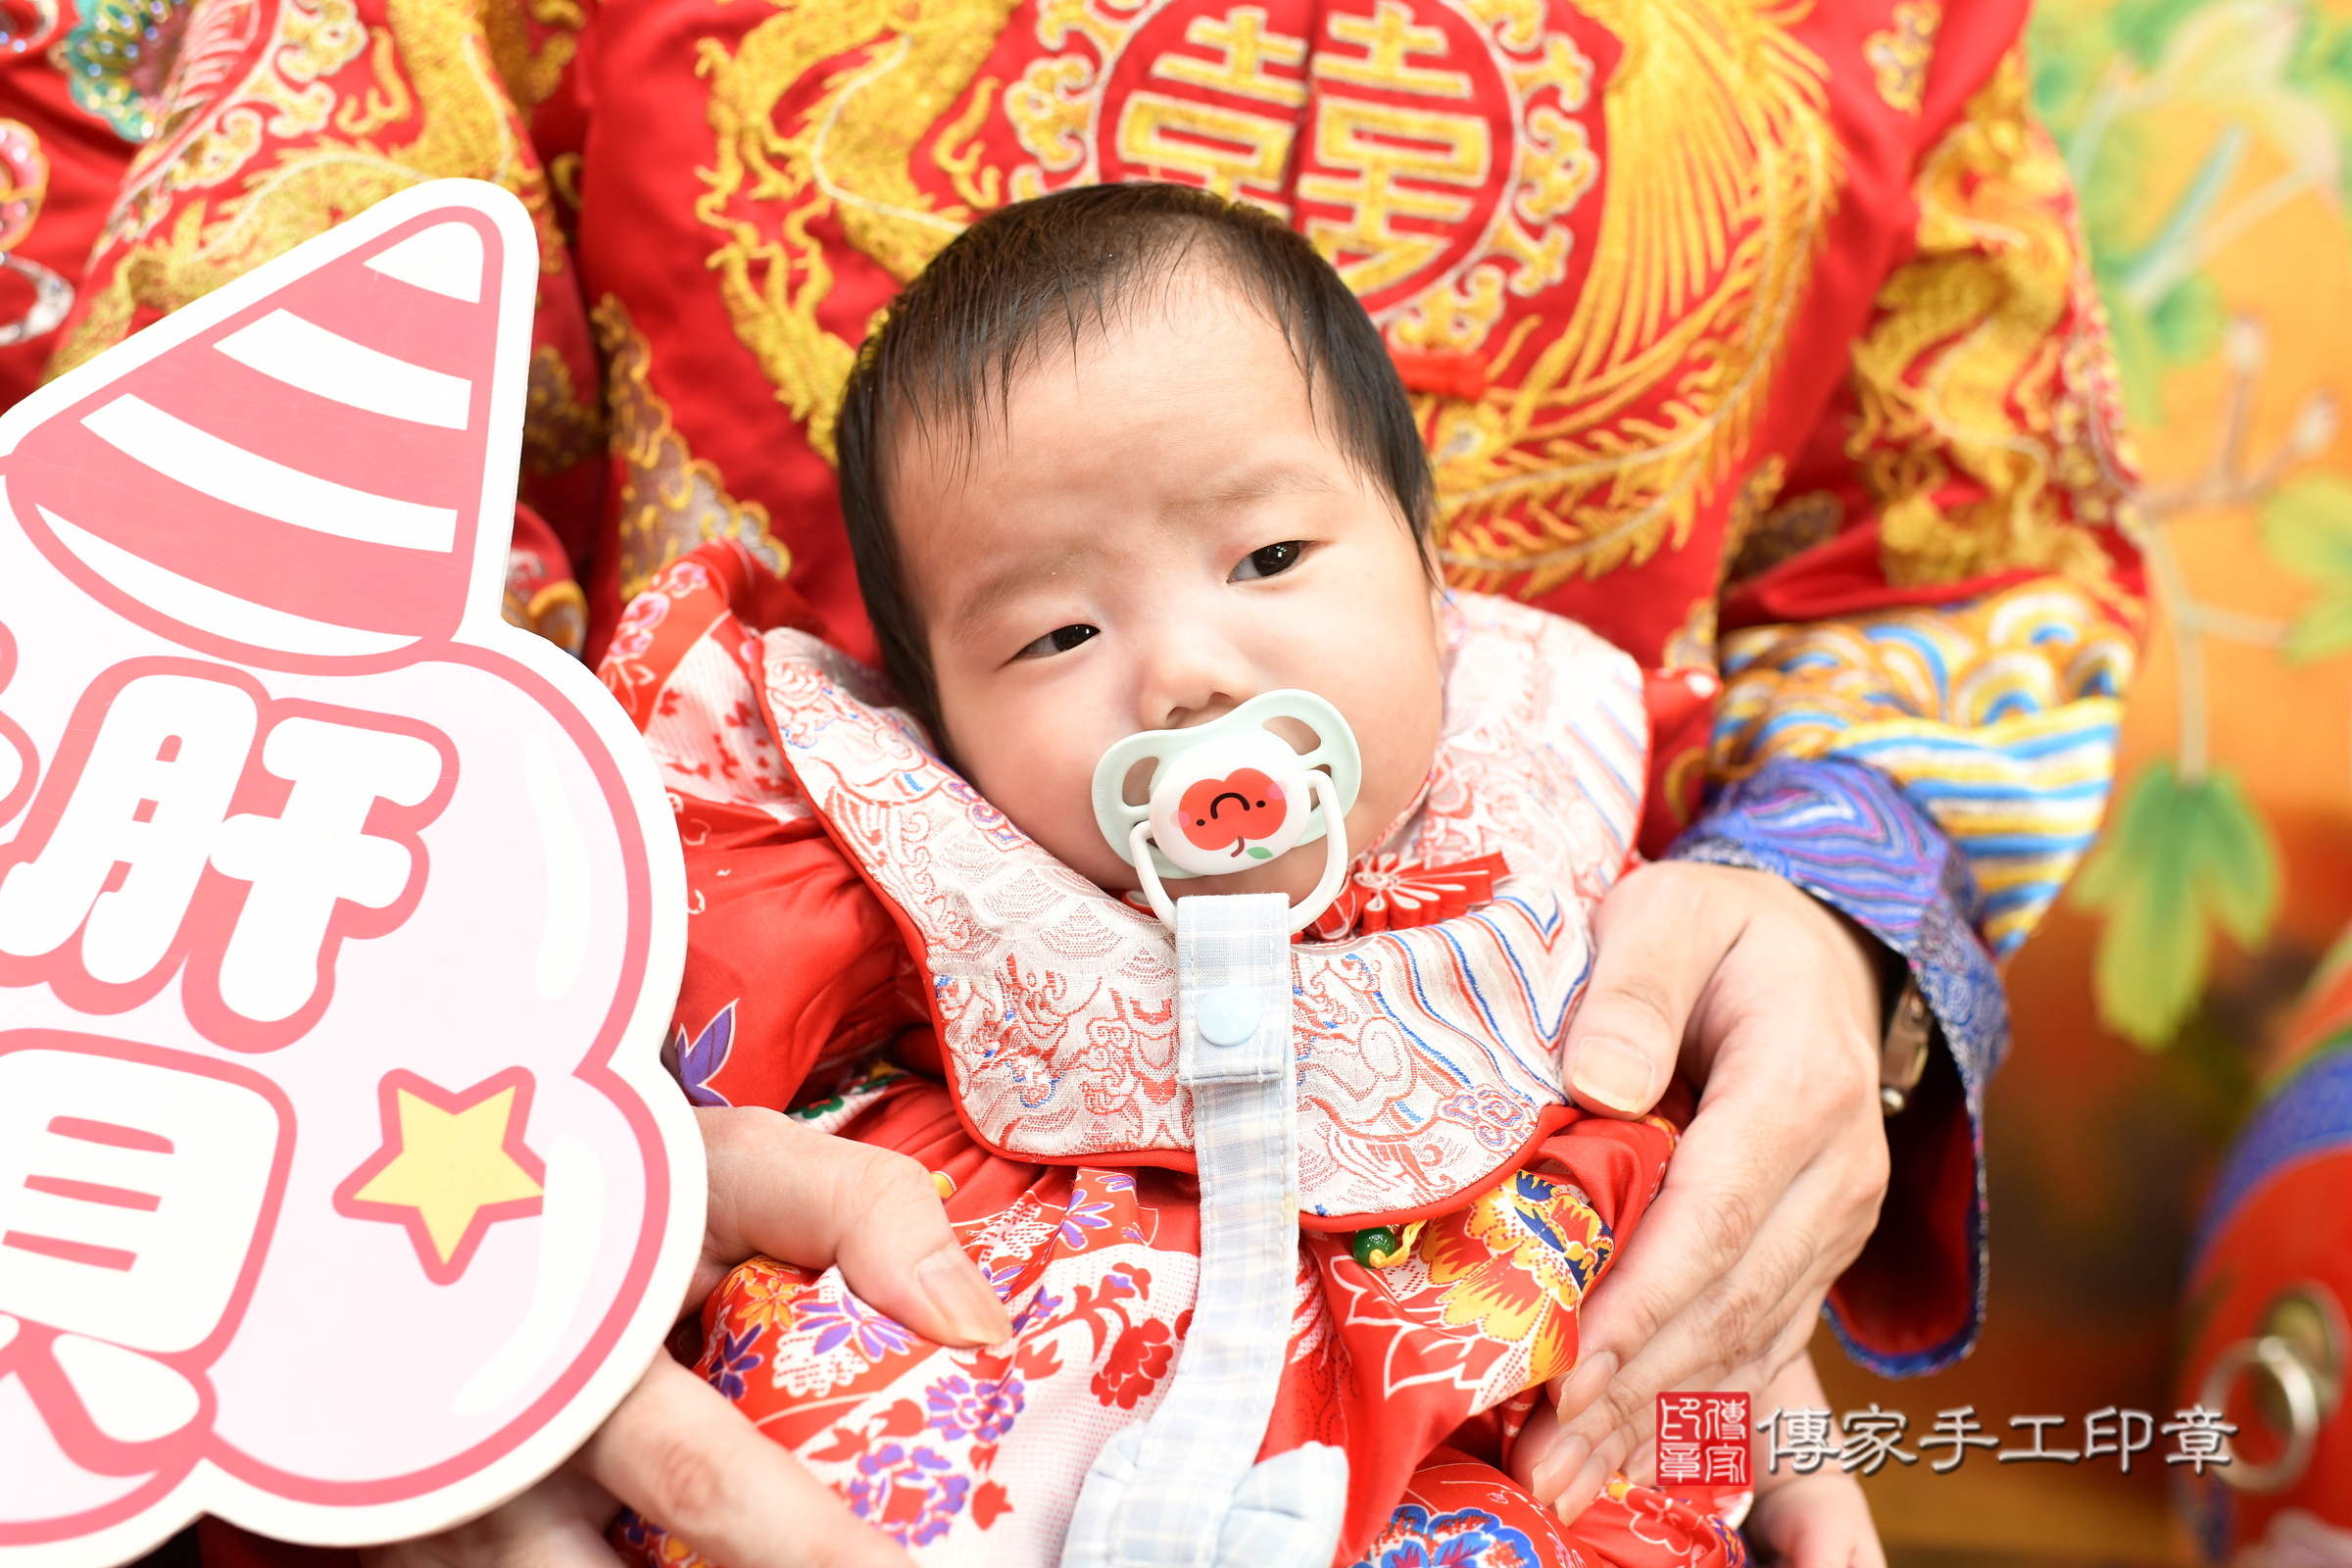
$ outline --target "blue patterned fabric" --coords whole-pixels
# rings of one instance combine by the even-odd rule
[[[1396,1508],[1390,1525],[1351,1568],[1550,1568],[1538,1543],[1523,1531],[1512,1527],[1494,1513],[1472,1506],[1434,1515],[1421,1505],[1406,1503]]]
[[[2235,1137],[2217,1178],[2188,1259],[2185,1275],[2192,1280],[2203,1266],[2207,1250],[2239,1206],[2284,1167],[2352,1147],[2352,1035],[2335,1040],[2270,1091]]]
[[[1976,931],[1983,906],[1966,859],[1923,808],[1886,775],[1865,764],[1827,759],[1779,760],[1723,789],[1667,857],[1766,871],[1784,877],[1847,916],[1905,959],[1938,1024],[1937,1036],[1958,1070],[1975,1152],[1975,1187],[1967,1219],[1971,1306],[1964,1332],[1925,1350],[1890,1356],[1858,1344],[1832,1308],[1829,1319],[1850,1356],[1884,1377],[1923,1375],[1952,1363],[1973,1347],[1984,1312],[1985,1186],[1982,1129],[1984,1089],[2007,1050],[2007,1003],[1992,956]],[[1910,1216],[1882,1213],[1881,1226],[1906,1223]]]

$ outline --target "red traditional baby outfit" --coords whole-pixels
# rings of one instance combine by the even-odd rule
[[[755,1259],[708,1303],[702,1372],[869,1520],[928,1562],[1055,1563],[1087,1470],[1112,1436],[1153,1414],[1182,1363],[1201,1252],[1200,1188],[1191,1175],[1195,1100],[1176,1072],[1174,948],[1160,923],[1061,866],[944,766],[852,662],[804,630],[753,626],[791,613],[724,543],[668,567],[622,620],[604,672],[643,727],[674,789],[695,915],[673,1064],[699,1102],[788,1106],[810,1126],[912,1155],[934,1172],[960,1239],[1014,1316],[1006,1344],[968,1351],[937,1348],[857,1299],[839,1275]],[[1292,950],[1300,1234],[1287,1349],[1260,1456],[1325,1444],[1348,1460],[1340,1560],[1405,1561],[1444,1545],[1448,1563],[1728,1563],[1740,1548],[1707,1514],[1656,1493],[1619,1488],[1567,1536],[1496,1470],[1541,1384],[1574,1363],[1577,1306],[1658,1190],[1675,1135],[1671,1122],[1586,1119],[1562,1101],[1556,1053],[1592,957],[1586,914],[1629,859],[1646,751],[1639,675],[1631,662],[1569,621],[1498,600],[1462,595],[1448,612],[1446,726],[1429,783],[1407,819],[1354,862],[1355,934]],[[622,1537],[638,1562],[680,1562],[692,1554],[655,1528],[633,1524]]]
[[[1825,901],[1906,960],[1940,1027],[1926,1079],[1887,1130],[1890,1179],[1871,1242],[1829,1291],[1830,1320],[1846,1350],[1886,1377],[1937,1371],[1975,1344],[1984,1299],[1984,1098],[2008,1037],[1994,960],[2018,952],[2096,833],[2141,625],[2129,448],[2064,156],[2033,119],[2022,0],[42,0],[0,52],[0,400],[67,368],[416,179],[461,174],[504,183],[533,211],[543,246],[521,484],[555,539],[528,539],[510,613],[594,656],[656,570],[709,540],[737,538],[850,649],[870,645],[835,498],[831,429],[857,345],[901,285],[973,220],[1036,191],[1146,175],[1216,189],[1283,215],[1355,286],[1403,372],[1435,463],[1443,566],[1453,585],[1512,593],[1593,626],[1651,668],[1654,729],[1644,850],[1769,872]]]

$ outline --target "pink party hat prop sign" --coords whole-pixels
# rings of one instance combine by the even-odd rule
[[[0,1562],[91,1568],[129,1560],[201,1512],[298,1543],[366,1544],[438,1530],[488,1508],[554,1468],[611,1410],[660,1348],[699,1245],[705,1175],[691,1114],[657,1059],[683,959],[683,872],[667,801],[633,727],[587,669],[499,617],[522,424],[538,244],[520,204],[490,184],[445,180],[411,189],[158,323],[0,416]]]

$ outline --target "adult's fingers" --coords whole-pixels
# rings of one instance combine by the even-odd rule
[[[1556,1435],[1521,1444],[1531,1489],[1572,1518],[1647,1432],[1659,1393],[1762,1382],[1801,1348],[1828,1285],[1857,1256],[1874,1223],[1887,1169],[1884,1134],[1860,1088],[1842,1092],[1827,1069],[1809,1092],[1779,1087],[1782,1109],[1793,1097],[1805,1140],[1777,1136],[1769,1117],[1772,1087],[1745,1082],[1761,1053],[1729,1052],[1717,1063],[1718,1079],[1675,1155],[1663,1194],[1644,1216],[1642,1234],[1587,1304],[1579,1330],[1585,1356],[1555,1388]]]
[[[1544,1400],[1531,1415],[1512,1453],[1511,1470],[1536,1499],[1571,1522],[1592,1502],[1611,1473],[1622,1472],[1640,1484],[1655,1483],[1654,1406],[1638,1422],[1623,1408],[1624,1421],[1593,1440],[1582,1428],[1571,1430],[1552,1403]],[[1594,1385],[1600,1392],[1656,1385],[1648,1399],[1669,1389],[1745,1392],[1757,1398],[1790,1364],[1802,1358],[1820,1313],[1823,1291],[1815,1291],[1798,1299],[1787,1322],[1750,1362],[1709,1374],[1657,1379],[1642,1364],[1620,1370],[1612,1357],[1603,1357],[1605,1375]]]
[[[1655,1360],[1689,1356],[1688,1375],[1698,1375],[1718,1358],[1740,1365],[1783,1326],[1785,1310],[1800,1280],[1834,1277],[1858,1253],[1874,1222],[1886,1172],[1885,1139],[1864,1078],[1840,1085],[1825,1070],[1809,1085],[1777,1084],[1753,1071],[1764,1053],[1724,1057],[1706,1099],[1677,1148],[1661,1194],[1643,1216],[1642,1231],[1584,1307],[1579,1329],[1589,1352],[1607,1352],[1623,1368],[1640,1355]],[[1561,1392],[1561,1407],[1573,1419],[1582,1407],[1573,1376]]]
[[[1582,1512],[1614,1470],[1640,1477],[1651,1446],[1657,1396],[1680,1390],[1742,1390],[1754,1395],[1802,1352],[1818,1320],[1821,1301],[1838,1268],[1810,1266],[1801,1240],[1792,1245],[1786,1238],[1802,1230],[1767,1223],[1754,1249],[1731,1274],[1667,1322],[1653,1341],[1620,1364],[1615,1354],[1606,1355],[1593,1398],[1581,1411],[1565,1417],[1556,1413],[1544,1434],[1522,1434],[1520,1470],[1532,1494],[1570,1520]],[[1801,1203],[1801,1187],[1791,1194]]]
[[[1670,1082],[1694,1004],[1741,928],[1732,902],[1707,896],[1722,880],[1757,874],[1681,861],[1640,867],[1617,883],[1594,912],[1594,968],[1568,1034],[1563,1060],[1567,1085],[1583,1108],[1604,1115],[1631,1116],[1647,1112]]]
[[[910,1568],[910,1560],[895,1544],[854,1517],[831,1491],[801,1468],[784,1447],[768,1440],[725,1397],[665,1355],[658,1355],[646,1376],[573,1460],[582,1473],[706,1557],[728,1568]]]
[[[1673,1156],[1659,1200],[1581,1314],[1582,1343],[1589,1357],[1612,1356],[1620,1368],[1645,1349],[1671,1353],[1691,1342],[1660,1337],[1667,1324],[1711,1292],[1725,1323],[1770,1303],[1756,1294],[1799,1266],[1828,1279],[1855,1256],[1874,1224],[1888,1165],[1876,1091],[1875,976],[1869,956],[1845,926],[1810,898],[1774,878],[1735,871],[1711,900],[1731,908],[1739,933],[1707,981],[1690,1023],[1706,1079],[1699,1105]],[[1603,1372],[1581,1368],[1558,1393],[1563,1416],[1573,1423]],[[1780,1326],[1760,1319],[1731,1359],[1741,1362]]]
[[[1776,1345],[1801,1344],[1825,1288],[1860,1250],[1875,1221],[1887,1171],[1884,1130],[1876,1100],[1875,971],[1867,951],[1824,906],[1776,879],[1737,872],[1707,894],[1739,931],[1691,1010],[1685,1060],[1707,1075],[1701,1103],[1670,1164],[1663,1192],[1581,1315],[1582,1361],[1554,1390],[1555,1421],[1515,1453],[1537,1493],[1573,1513],[1644,1438],[1659,1392],[1719,1387],[1754,1363],[1773,1371]],[[1659,909],[1635,906],[1628,912],[1648,922]]]
[[[1825,1176],[1808,1169],[1790,1185],[1781,1204],[1759,1224],[1754,1241],[1719,1277],[1703,1283],[1685,1304],[1669,1305],[1682,1295],[1683,1281],[1671,1275],[1658,1285],[1637,1278],[1618,1280],[1619,1326],[1596,1321],[1575,1370],[1556,1384],[1547,1421],[1521,1434],[1513,1465],[1534,1495],[1573,1520],[1613,1471],[1633,1467],[1650,1434],[1658,1395],[1681,1390],[1759,1389],[1805,1346],[1826,1286],[1842,1263],[1816,1244]],[[1654,1206],[1644,1228],[1660,1217]]]
[[[709,1155],[710,1197],[706,1247],[690,1299],[703,1300],[729,1268],[758,1252],[815,1269],[839,1263],[851,1289],[864,1300],[938,1344],[959,1346],[999,1343],[1011,1333],[1002,1302],[956,1241],[932,1179],[922,1165],[904,1155],[813,1132],[771,1110],[748,1107],[698,1110]]]

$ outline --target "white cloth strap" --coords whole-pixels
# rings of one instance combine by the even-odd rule
[[[1189,897],[1176,902],[1180,1079],[1193,1096],[1193,1144],[1200,1189],[1200,1275],[1194,1313],[1169,1389],[1152,1417],[1117,1434],[1090,1469],[1060,1557],[1064,1568],[1321,1568],[1336,1549],[1347,1492],[1347,1459],[1341,1448],[1309,1444],[1254,1465],[1269,1424],[1289,1344],[1298,1268],[1298,1162],[1289,900],[1280,894]]]

